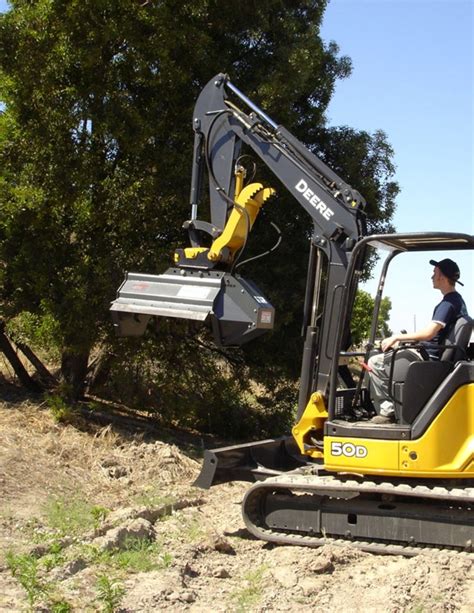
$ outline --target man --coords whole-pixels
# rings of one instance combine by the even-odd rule
[[[434,267],[432,278],[433,288],[441,291],[443,298],[434,310],[431,322],[419,331],[395,334],[383,340],[381,344],[383,353],[372,356],[368,362],[372,398],[377,414],[372,420],[373,423],[389,423],[394,421],[395,415],[393,403],[389,396],[388,384],[392,358],[392,354],[386,352],[392,348],[396,348],[400,342],[406,341],[417,342],[429,342],[426,347],[431,359],[439,359],[444,340],[459,317],[468,315],[466,306],[462,297],[455,289],[455,283],[463,284],[459,281],[460,273],[458,265],[452,260],[448,258],[440,261],[429,260]],[[402,349],[397,352],[394,367],[394,380],[403,381],[410,363],[422,359],[419,353],[413,349]]]

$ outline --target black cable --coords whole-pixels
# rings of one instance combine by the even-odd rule
[[[270,226],[271,224],[278,233],[278,237],[277,241],[274,246],[270,249],[262,253],[247,259],[239,263],[234,265],[232,270],[233,270],[247,263],[261,258],[271,253],[278,248],[282,240],[282,232],[274,222],[270,221]]]
[[[255,177],[256,173],[256,164],[251,155],[247,154],[244,154],[238,157],[236,161],[236,165],[241,164],[241,161],[245,158],[250,158],[252,164],[252,168],[251,177],[247,179],[246,184],[251,183]]]
[[[219,184],[216,178],[210,162],[211,159],[210,154],[210,137],[215,123],[222,115],[227,114],[231,114],[232,116],[232,111],[228,109],[226,109],[216,112],[209,126],[208,135],[205,139],[205,158],[206,164],[208,171],[209,177],[217,191],[221,194],[224,199],[233,206],[237,205],[238,207],[242,208],[239,204],[234,201],[234,199],[228,196],[225,191]]]

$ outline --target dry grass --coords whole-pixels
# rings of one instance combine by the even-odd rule
[[[64,496],[81,494],[86,499],[105,506],[118,496],[123,498],[124,502],[150,489],[150,484],[167,485],[191,479],[197,474],[198,463],[183,455],[177,447],[153,440],[145,442],[140,435],[123,434],[112,426],[97,426],[79,417],[72,424],[57,424],[43,403],[39,405],[30,400],[17,405],[0,401],[0,431],[4,433],[0,440],[0,489],[4,502],[27,507],[31,510],[31,505],[41,506],[41,502],[51,496]]]

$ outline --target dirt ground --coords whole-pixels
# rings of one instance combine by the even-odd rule
[[[124,612],[179,611],[365,611],[428,611],[474,611],[474,566],[471,560],[453,553],[411,558],[379,556],[340,547],[314,549],[269,545],[254,539],[245,531],[239,506],[247,485],[242,483],[226,484],[204,491],[191,487],[200,467],[196,444],[167,432],[142,433],[108,425],[94,425],[79,417],[69,424],[56,424],[47,406],[31,399],[0,392],[0,611],[120,611]]]

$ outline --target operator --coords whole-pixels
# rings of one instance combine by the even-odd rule
[[[440,303],[434,309],[431,322],[419,331],[409,332],[396,334],[384,339],[381,344],[383,353],[376,354],[367,361],[371,387],[371,395],[377,414],[371,421],[379,424],[395,422],[395,415],[393,403],[389,396],[388,384],[392,358],[391,352],[387,353],[388,349],[395,349],[401,341],[416,341],[422,344],[427,343],[425,347],[431,359],[435,360],[439,359],[441,352],[441,346],[458,318],[468,315],[466,306],[462,297],[455,289],[455,283],[463,284],[459,281],[460,273],[458,265],[452,260],[448,258],[440,261],[429,260],[434,267],[432,278],[433,288],[441,291],[443,297]],[[395,361],[393,379],[397,381],[404,381],[409,364],[423,359],[417,350],[408,348],[397,351]]]

